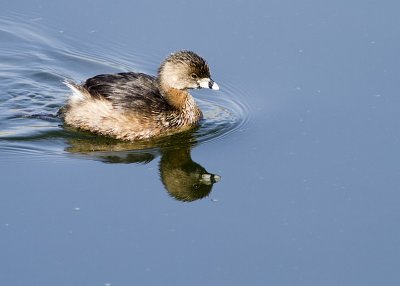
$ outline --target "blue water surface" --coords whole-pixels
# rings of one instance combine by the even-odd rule
[[[70,1],[5,1],[0,12],[0,280],[2,285],[343,285],[399,285],[400,233],[398,226],[400,219],[400,133],[400,56],[400,31],[399,4],[394,1],[201,1]],[[160,62],[170,53],[182,49],[194,50],[207,60],[220,91],[197,90],[192,92],[206,115],[198,129],[155,142],[137,143],[122,142],[69,129],[56,114],[70,94],[62,80],[82,81],[97,74],[134,70],[155,75]],[[214,181],[205,184],[202,178],[213,175]]]

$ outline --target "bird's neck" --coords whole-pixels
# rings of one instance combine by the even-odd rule
[[[174,88],[164,85],[165,86],[160,85],[160,90],[162,95],[166,100],[174,109],[178,111],[180,117],[184,125],[190,125],[197,124],[202,117],[202,113],[194,99],[187,90],[182,90]]]
[[[178,110],[180,110],[184,109],[187,104],[188,100],[192,99],[190,94],[189,94],[187,90],[181,90],[167,86],[163,86],[162,88],[161,86],[161,92],[164,97],[171,106]]]

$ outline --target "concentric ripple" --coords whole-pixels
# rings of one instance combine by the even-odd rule
[[[57,117],[57,112],[64,104],[70,92],[61,82],[66,78],[79,81],[99,73],[127,71],[128,70],[152,73],[157,69],[156,57],[161,61],[164,55],[154,56],[145,55],[139,56],[121,52],[117,47],[111,46],[107,52],[100,50],[97,46],[83,45],[76,40],[66,37],[54,37],[55,31],[49,31],[38,19],[26,20],[15,17],[0,20],[0,153],[10,156],[39,157],[57,156],[75,152],[114,151],[162,148],[182,144],[197,144],[223,138],[244,128],[248,112],[243,93],[228,84],[220,81],[221,90],[217,92],[204,90],[192,91],[204,114],[204,118],[197,129],[156,140],[141,142],[124,142],[67,129],[63,125],[61,119]]]

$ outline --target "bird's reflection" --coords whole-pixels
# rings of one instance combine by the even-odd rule
[[[214,183],[220,181],[220,176],[207,172],[205,168],[192,160],[191,155],[191,150],[196,144],[195,140],[193,135],[194,131],[188,131],[156,141],[138,142],[125,142],[103,137],[96,137],[92,136],[82,137],[83,136],[69,138],[66,150],[71,154],[90,159],[99,160],[105,163],[148,163],[161,154],[159,169],[160,178],[170,196],[180,201],[188,202],[197,200],[208,196],[212,189]]]

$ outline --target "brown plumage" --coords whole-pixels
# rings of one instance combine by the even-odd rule
[[[203,116],[193,97],[189,94],[188,89],[199,88],[205,88],[218,89],[218,85],[211,79],[208,65],[203,58],[190,51],[179,51],[166,58],[159,68],[157,78],[146,74],[129,72],[125,73],[99,75],[88,79],[81,85],[71,82],[65,83],[73,92],[62,112],[66,124],[77,128],[120,139],[133,141],[166,135],[196,126]]]

